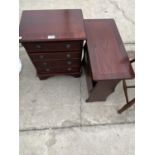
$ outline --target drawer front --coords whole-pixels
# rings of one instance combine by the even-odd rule
[[[51,68],[56,67],[62,67],[60,68],[67,67],[77,67],[81,65],[81,60],[80,59],[74,60],[70,59],[72,60],[58,60],[44,61],[33,61],[33,62],[37,68],[44,68],[51,67],[49,68],[53,67]]]
[[[27,43],[23,43],[23,45],[28,52],[37,52],[52,51],[67,51],[65,50],[69,51],[80,50],[82,49],[82,41],[73,41],[69,42],[39,42]]]
[[[33,61],[38,61],[53,60],[64,60],[77,59],[81,59],[81,53],[80,51],[76,52],[78,51],[74,52],[63,52],[49,53],[44,53],[30,54],[29,55]]]
[[[60,67],[54,68],[50,67],[42,68],[37,68],[38,73],[55,73],[53,74],[58,73],[69,73],[76,72],[80,72],[80,66],[78,67],[70,67],[58,68]]]

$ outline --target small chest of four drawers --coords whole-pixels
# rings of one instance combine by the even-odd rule
[[[62,42],[39,42],[23,43],[23,45],[25,48],[27,52],[35,67],[36,67],[37,73],[40,79],[42,79],[46,78],[50,76],[62,74],[68,75],[72,75],[77,77],[80,76],[81,72],[81,54],[83,42],[81,41],[66,41]]]
[[[37,74],[40,79],[45,79],[51,76],[58,75],[71,75],[77,77],[81,76],[81,61],[83,42],[86,39],[85,34],[83,22],[82,11],[78,9],[74,9],[72,10],[39,10],[23,11],[21,19],[19,31],[20,33],[20,41],[26,50],[30,59],[36,68]]]

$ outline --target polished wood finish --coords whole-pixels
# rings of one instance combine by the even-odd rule
[[[83,45],[83,42],[81,41],[82,42],[78,41],[66,42],[58,41],[60,42],[56,41],[54,42],[37,42],[27,43],[23,43],[24,47],[26,48],[28,52],[32,53],[35,52],[39,52],[54,51],[58,51],[56,52],[66,50],[68,51],[81,50]]]
[[[68,60],[79,59],[79,61],[81,57],[81,53],[80,51],[72,52],[65,52],[61,51],[63,52],[52,52],[44,53],[46,52],[40,53],[41,52],[37,53],[29,54],[30,58],[34,61],[38,61],[41,60],[39,61],[45,60],[43,61],[54,60],[62,60],[66,61]]]
[[[19,29],[20,41],[25,48],[37,71],[37,75],[38,75],[40,79],[45,79],[51,76],[58,75],[71,75],[77,77],[81,76],[81,58],[83,45],[83,41],[86,37],[85,35],[83,19],[82,12],[80,9],[68,9],[64,10],[33,10],[23,11]]]
[[[91,67],[92,72],[93,80],[114,79],[121,79],[121,77],[126,78],[132,78],[134,74],[125,50],[124,45],[122,41],[118,31],[115,23],[113,19],[96,19],[90,20],[92,19],[88,19],[86,20],[85,21],[85,27],[87,38],[87,42],[88,46],[89,56]]]
[[[55,73],[54,74],[50,73],[43,73],[42,75],[40,72],[38,76],[40,80],[45,80],[50,77],[55,76]],[[79,78],[81,75],[81,71],[80,73],[78,72],[72,72],[70,73],[65,73],[65,75],[70,75],[76,77],[74,78]],[[62,73],[57,73],[56,75],[62,75]],[[38,73],[37,72],[37,74],[38,74]]]
[[[73,67],[77,67],[80,66],[80,60],[78,59],[73,59],[71,60],[55,60],[43,61],[45,60],[41,61],[33,61],[34,64],[39,68],[54,67],[61,67],[59,66],[67,67],[71,67],[69,66]]]
[[[87,78],[87,82],[89,94],[89,96],[87,100],[88,102],[99,101],[105,101],[109,94],[113,92],[118,82],[123,79],[130,79],[134,77],[134,73],[125,50],[124,45],[121,38],[114,20],[112,19],[88,19],[84,21],[87,38],[87,42],[85,46],[85,66]]]
[[[27,10],[23,11],[19,30],[19,36],[23,38],[19,41],[22,42],[41,41],[49,41],[48,36],[49,35],[54,35],[55,37],[54,41],[75,40],[82,40],[86,38],[84,28],[82,10],[78,9],[67,9],[65,10]]]
[[[70,73],[75,72],[73,73],[78,72],[80,72],[80,67],[79,66],[76,66],[72,67],[62,67],[64,68],[58,67],[50,67],[42,68],[38,68],[38,73],[51,73],[55,74],[56,73]]]

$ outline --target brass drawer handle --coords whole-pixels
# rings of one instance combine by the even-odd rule
[[[37,44],[35,47],[38,49],[41,49],[41,45]]]
[[[73,63],[71,61],[67,61],[67,64],[70,65]]]
[[[71,68],[67,68],[68,72],[69,71],[73,70]]]
[[[66,47],[68,49],[72,46],[69,44],[67,44]]]
[[[45,70],[48,72],[51,70],[48,68]]]
[[[40,55],[39,57],[40,59],[44,59],[44,55]]]
[[[67,58],[71,58],[71,54],[67,54],[66,56]]]
[[[46,66],[47,66],[47,62],[43,62],[43,65]]]

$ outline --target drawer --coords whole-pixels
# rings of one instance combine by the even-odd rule
[[[41,68],[52,67],[62,67],[60,68],[67,67],[71,67],[69,66],[73,67],[77,67],[81,65],[81,60],[79,59],[72,59],[74,60],[70,59],[72,60],[58,60],[44,61],[33,61],[33,62],[37,68]]]
[[[82,48],[83,42],[81,41],[72,41],[68,42],[35,42],[23,43],[23,45],[28,52],[33,52],[31,53],[35,52],[54,51],[64,51],[68,50],[66,51],[81,50]]]
[[[77,59],[81,59],[81,51],[77,51],[75,52],[63,52],[49,53],[37,53],[33,54],[35,53],[31,54],[33,53],[29,54],[29,55],[33,61],[37,61],[52,60],[64,60]]]
[[[55,73],[53,74],[58,73],[69,73],[76,72],[80,72],[80,66],[78,67],[68,67],[60,68],[58,67],[54,68],[50,67],[42,68],[37,68],[38,73]]]

